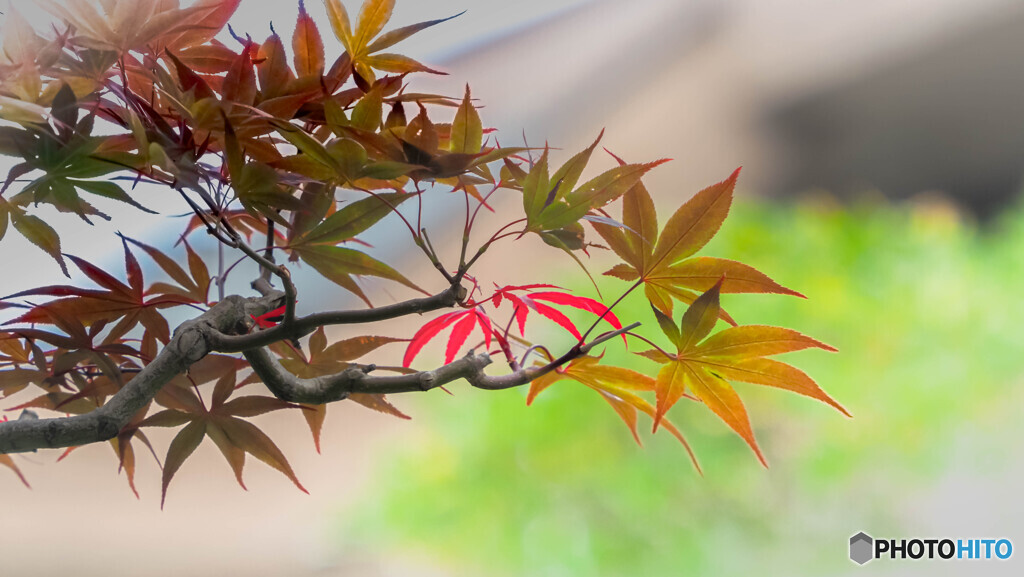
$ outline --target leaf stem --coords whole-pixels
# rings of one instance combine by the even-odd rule
[[[666,351],[656,344],[647,338],[635,333],[631,332],[626,332],[622,334],[636,338],[637,338],[648,344],[653,347],[668,358],[675,358],[675,356]]]
[[[613,308],[619,304],[623,299],[644,282],[643,278],[639,279],[630,287],[599,316],[582,336],[579,342],[582,343],[598,324],[602,320],[611,312]]]

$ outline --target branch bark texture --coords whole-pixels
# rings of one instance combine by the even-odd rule
[[[480,389],[499,390],[523,385],[585,353],[595,345],[635,327],[630,327],[600,336],[591,343],[575,347],[563,356],[544,366],[515,369],[511,374],[489,376],[483,371],[491,362],[490,355],[473,353],[433,370],[400,375],[373,375],[374,365],[354,365],[336,374],[309,379],[299,378],[285,369],[265,346],[276,342],[305,336],[321,326],[372,322],[451,307],[466,298],[465,289],[456,283],[441,293],[373,309],[325,312],[291,319],[267,330],[252,332],[253,318],[279,307],[288,296],[279,291],[265,290],[258,299],[231,295],[198,317],[180,325],[160,353],[103,405],[87,414],[50,419],[23,419],[0,423],[0,454],[83,445],[112,439],[131,421],[132,417],[149,404],[161,388],[211,352],[242,353],[271,392],[280,399],[294,403],[323,404],[344,399],[353,393],[391,394],[430,390],[461,379]]]

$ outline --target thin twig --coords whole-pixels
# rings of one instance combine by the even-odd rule
[[[671,359],[675,358],[676,355],[672,355],[650,340],[643,336],[632,332],[624,332],[625,335],[634,337],[639,339],[653,347],[668,358]]]
[[[644,278],[640,278],[630,287],[600,315],[580,338],[580,342],[582,343],[598,324],[602,320],[611,312],[613,308],[619,304],[623,299],[644,282]]]
[[[297,292],[287,269],[282,265],[278,265],[272,261],[267,259],[255,251],[245,243],[238,239],[238,248],[248,256],[262,266],[264,270],[268,271],[276,276],[281,280],[285,295],[285,313],[284,318],[281,324],[285,326],[290,326],[295,318],[295,307],[297,296]]]

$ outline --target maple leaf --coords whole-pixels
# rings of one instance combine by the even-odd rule
[[[362,336],[345,339],[328,345],[324,328],[320,327],[310,336],[308,345],[309,353],[308,358],[297,348],[278,342],[270,347],[280,358],[280,365],[300,378],[313,378],[340,372],[351,365],[351,361],[357,360],[387,344],[395,342],[401,342],[406,339],[381,336]],[[383,394],[354,393],[349,395],[348,399],[370,409],[403,419],[410,419],[407,415],[389,402]],[[303,405],[303,413],[312,434],[317,451],[320,452],[320,435],[327,410],[327,405]],[[380,370],[388,370],[388,367],[379,367]]]
[[[126,239],[122,239],[128,284],[123,283],[98,267],[78,257],[66,255],[87,277],[106,290],[86,289],[65,285],[54,285],[27,290],[8,296],[4,300],[13,298],[37,295],[67,297],[42,305],[35,306],[12,323],[59,323],[58,314],[76,318],[82,324],[118,321],[105,338],[106,342],[113,342],[140,324],[163,343],[169,342],[170,332],[166,319],[159,313],[159,309],[193,303],[193,299],[173,294],[161,294],[147,299],[142,270],[134,256],[128,248]]]
[[[289,224],[280,215],[280,210],[294,210],[302,208],[301,203],[287,190],[280,185],[277,172],[267,164],[257,161],[245,162],[245,154],[231,122],[224,116],[224,144],[225,166],[238,199],[244,208],[254,216],[261,216],[285,226]]]
[[[395,207],[415,195],[405,193],[384,193],[357,201],[332,214],[314,228],[295,238],[288,244],[293,260],[300,259],[326,277],[372,306],[367,296],[355,281],[354,276],[373,276],[398,282],[414,290],[428,294],[392,267],[361,251],[335,245],[351,239],[397,209]],[[289,123],[277,123],[281,134],[293,140],[293,144],[312,156],[322,159],[322,163],[334,165],[337,170],[343,171],[329,151],[313,138],[303,133]],[[291,196],[287,196],[292,201],[301,202]],[[282,218],[275,212],[275,220]],[[264,211],[260,211],[265,216],[270,216]]]
[[[381,193],[349,203],[335,212],[314,227],[290,242],[292,248],[307,245],[332,245],[351,240],[390,214],[405,201],[416,197],[412,193]]]
[[[118,457],[120,471],[124,471],[128,485],[138,500],[140,496],[135,484],[136,454],[133,444],[133,440],[138,439],[149,451],[159,465],[159,460],[153,447],[145,433],[139,429],[139,424],[143,421],[149,406],[136,414],[128,424],[118,434],[115,438],[108,441]],[[74,447],[68,449],[58,460],[63,459]]]
[[[643,280],[647,299],[664,314],[671,315],[674,299],[689,304],[724,277],[720,291],[728,293],[776,293],[804,297],[799,293],[782,286],[752,267],[735,261],[709,257],[693,257],[718,231],[728,213],[740,168],[727,179],[704,189],[681,206],[671,217],[659,236],[655,208],[649,193],[641,182],[637,182],[623,197],[622,227],[595,221],[590,222],[613,251],[625,261],[604,274],[628,281]],[[732,324],[737,324],[724,310],[720,310],[721,318]]]
[[[467,83],[463,100],[459,105],[452,124],[435,126],[427,116],[425,109],[420,102],[420,112],[407,126],[397,126],[390,115],[386,124],[391,134],[399,137],[403,154],[403,160],[423,167],[423,169],[408,171],[408,175],[417,180],[431,180],[451,186],[453,192],[464,191],[489,210],[494,210],[481,195],[476,185],[495,182],[486,163],[515,154],[517,149],[497,149],[492,147],[485,150],[483,146],[484,129],[477,111],[472,102],[470,88]],[[404,117],[400,122],[404,125]]]
[[[96,344],[96,339],[106,325],[106,321],[98,321],[87,329],[77,313],[58,303],[43,310],[48,323],[53,324],[66,334],[53,333],[35,328],[14,328],[11,333],[21,338],[52,344],[58,349],[45,352],[33,343],[32,363],[36,369],[18,369],[7,371],[0,380],[2,387],[10,394],[24,388],[28,383],[34,383],[49,392],[24,405],[50,409],[61,409],[65,412],[88,411],[96,406],[87,404],[72,408],[73,403],[88,397],[99,399],[116,392],[122,384],[122,365],[143,356],[139,351],[121,342],[111,342],[105,339],[103,343]],[[83,364],[100,371],[104,378],[96,378],[86,381],[76,373],[77,367]],[[71,376],[79,390],[75,393],[65,392],[54,393],[56,384],[64,381],[66,376]],[[52,364],[46,360],[52,356]]]
[[[52,374],[47,361],[47,354],[35,343],[22,339],[18,334],[7,332],[0,334],[0,367],[4,368],[0,373],[0,396],[9,397],[25,389],[31,384],[43,384]]]
[[[363,252],[343,247],[324,245],[304,245],[292,249],[302,260],[322,275],[354,294],[370,306],[372,306],[369,298],[355,280],[353,276],[373,276],[397,282],[424,294],[429,294],[393,268]]]
[[[236,210],[227,210],[221,211],[219,215],[222,220],[230,225],[235,231],[244,236],[251,241],[253,234],[265,232],[266,227],[266,223],[243,209]],[[205,226],[204,220],[199,215],[194,215],[190,218],[182,237],[183,239],[191,234],[192,232]],[[280,240],[285,240],[284,235],[279,231],[275,229],[275,236]]]
[[[761,462],[768,466],[758,446],[744,405],[728,381],[737,381],[763,385],[789,390],[827,403],[846,415],[851,415],[826,393],[806,374],[792,366],[764,357],[816,347],[835,353],[835,348],[793,330],[776,327],[755,325],[733,326],[708,337],[720,317],[719,295],[725,279],[721,279],[690,305],[677,327],[672,318],[653,308],[661,329],[676,348],[675,356],[658,349],[638,353],[664,365],[657,374],[655,388],[658,407],[653,421],[655,430],[662,423],[666,412],[687,393],[703,403],[749,444]]]
[[[603,130],[591,145],[568,160],[551,176],[548,166],[548,149],[547,145],[537,162],[531,162],[529,173],[506,160],[505,166],[511,180],[503,183],[519,188],[523,194],[523,206],[526,217],[525,231],[535,233],[548,245],[559,249],[571,257],[597,288],[596,283],[584,263],[573,251],[585,250],[590,245],[585,242],[584,230],[580,221],[601,218],[594,212],[625,194],[649,170],[669,160],[664,159],[642,164],[624,164],[606,171],[579,186],[578,181],[590,160],[593,151],[603,136]]]
[[[211,40],[209,44],[190,46],[181,49],[177,54],[180,60],[197,72],[207,74],[217,74],[226,72],[231,69],[236,60],[237,56],[234,51],[227,47],[217,40]]]
[[[418,71],[439,73],[410,58],[396,54],[379,52],[424,29],[446,21],[456,16],[418,23],[380,34],[391,17],[395,2],[391,0],[365,0],[360,9],[358,22],[354,31],[347,11],[340,0],[324,0],[332,28],[336,36],[341,42],[350,56],[352,65],[358,77],[367,84],[372,84],[376,78],[373,69],[403,74]]]
[[[287,62],[287,58],[282,40],[277,34],[273,33],[261,44],[257,53],[256,61],[257,71],[261,92],[266,99],[283,94],[288,83],[295,79],[295,75],[289,67]]]
[[[433,124],[422,101],[418,101],[419,113],[408,124],[404,124],[404,111],[397,122],[393,113],[386,119],[382,135],[372,133],[381,123],[382,105],[377,84],[360,101],[353,111],[351,123],[337,127],[341,133],[382,156],[384,160],[367,164],[361,169],[349,168],[342,174],[349,179],[353,177],[394,178],[405,175],[417,181],[430,180],[452,186],[453,191],[464,190],[479,201],[484,202],[474,185],[493,181],[469,172],[484,173],[484,164],[514,154],[518,149],[480,149],[474,152],[465,152],[467,147],[474,148],[474,134],[483,132],[478,119],[473,119],[475,113],[468,113],[468,93],[456,115],[456,128],[461,133],[453,136],[453,126]],[[453,149],[453,143],[463,150]]]
[[[299,1],[299,14],[293,36],[292,45],[294,57],[294,67],[298,77],[311,76],[318,78],[323,75],[325,64],[324,48],[321,36],[317,27],[312,19],[306,11],[303,0]]]
[[[496,309],[506,301],[513,305],[513,315],[517,322],[521,335],[525,335],[525,326],[530,311],[534,311],[557,324],[578,339],[582,340],[582,334],[566,315],[547,303],[563,306],[569,306],[595,314],[618,330],[622,328],[621,322],[605,305],[593,299],[556,291],[534,291],[540,288],[560,288],[554,285],[540,284],[514,286],[505,286],[497,288],[494,294],[483,302],[492,304]],[[446,313],[426,323],[414,334],[407,347],[403,360],[403,366],[408,367],[424,346],[446,328],[453,325],[446,348],[445,364],[452,362],[465,343],[469,335],[478,327],[483,336],[485,349],[489,349],[493,338],[497,338],[504,345],[505,335],[495,326],[490,317],[482,308],[482,304],[470,301],[468,310]],[[515,294],[523,291],[533,291],[525,294]]]
[[[256,47],[250,40],[242,49],[232,62],[221,84],[220,91],[222,101],[229,103],[232,110],[254,105],[258,93],[255,67],[253,58]]]
[[[0,464],[12,470],[26,487],[31,488],[27,480],[10,455],[2,454],[0,457]],[[6,417],[3,421],[7,421]]]
[[[486,341],[485,346],[489,347],[494,330],[490,319],[480,307],[474,307],[467,310],[448,313],[442,315],[426,323],[415,333],[410,341],[403,358],[403,367],[409,367],[414,359],[424,346],[444,329],[454,324],[446,349],[445,364],[452,362],[474,328],[479,327]]]
[[[38,88],[30,90],[11,90],[15,87],[8,84],[8,73],[15,77],[14,71],[22,70],[26,72],[26,80],[30,80],[32,69],[36,68],[39,53],[47,43],[40,35],[36,33],[31,24],[17,9],[12,2],[7,9],[0,33],[2,44],[0,51],[0,68],[4,73],[4,87],[6,92],[10,92],[27,99],[34,99],[37,94]],[[38,79],[34,82],[38,85]]]
[[[154,282],[146,292],[147,295],[161,294],[166,295],[178,295],[186,298],[196,303],[207,303],[211,279],[208,268],[205,263],[187,242],[183,242],[187,253],[188,273],[173,259],[157,249],[128,237],[123,237],[130,243],[140,248],[148,254],[179,286],[161,282]]]
[[[287,307],[283,305],[282,306],[267,312],[261,315],[257,316],[250,315],[257,326],[264,329],[276,326],[282,319]]]
[[[459,107],[451,127],[451,134],[449,148],[452,153],[460,153],[475,154],[481,152],[483,139],[483,127],[478,112],[472,103],[469,85],[467,83],[463,100]]]
[[[302,492],[307,492],[298,480],[284,455],[272,440],[257,427],[245,419],[283,409],[302,409],[301,405],[286,402],[276,398],[255,395],[230,398],[236,389],[238,360],[218,355],[219,361],[209,363],[204,375],[202,367],[194,366],[189,375],[198,383],[216,379],[210,406],[206,407],[192,394],[176,386],[165,387],[161,392],[172,394],[170,399],[166,396],[157,400],[173,407],[146,417],[137,427],[176,427],[184,424],[170,444],[164,463],[161,504],[165,502],[168,487],[178,469],[207,436],[218,448],[233,471],[238,482],[244,490],[243,470],[247,453],[286,475]],[[228,370],[222,370],[226,362]]]
[[[52,0],[38,0],[45,9],[73,26],[76,32],[75,41],[83,46],[97,50],[110,50],[122,53],[133,51],[147,52],[155,47],[158,54],[166,46],[182,47],[200,44],[210,40],[225,26],[228,20],[240,4],[240,0],[202,0],[182,9],[178,1],[144,0],[107,0],[101,3],[77,1],[65,6]]]
[[[577,187],[577,183],[588,163],[595,148],[603,135],[603,131],[591,146],[572,157],[550,176],[548,166],[548,150],[546,146],[539,160],[521,178],[524,211],[527,218],[526,231],[540,233],[546,231],[559,230],[578,222],[590,212],[620,197],[635,185],[646,172],[669,160],[664,159],[642,164],[624,164],[608,170]]]
[[[6,233],[8,218],[15,229],[34,245],[42,249],[56,261],[65,275],[69,277],[67,266],[62,256],[60,238],[54,229],[41,219],[33,215],[29,215],[21,208],[0,197],[0,233]],[[0,234],[0,239],[4,235]]]
[[[146,212],[153,213],[133,199],[114,182],[90,180],[117,170],[118,166],[104,160],[98,150],[106,139],[91,135],[94,115],[89,112],[80,123],[79,118],[81,110],[73,90],[67,82],[61,82],[52,100],[52,112],[49,123],[43,123],[24,130],[8,128],[4,135],[25,160],[11,168],[0,190],[0,195],[21,176],[32,173],[42,173],[27,184],[9,200],[0,201],[0,238],[5,233],[8,217],[19,232],[28,240],[54,257],[67,275],[60,251],[60,241],[55,231],[38,217],[27,215],[23,207],[31,203],[49,203],[59,211],[75,213],[88,223],[91,216],[110,218],[80,197],[78,190],[126,203]]]
[[[642,444],[638,431],[638,410],[653,418],[656,414],[655,408],[638,393],[654,391],[656,386],[655,379],[628,369],[600,364],[600,357],[589,355],[575,359],[565,366],[555,370],[531,382],[527,400],[528,406],[543,391],[559,380],[570,379],[580,383],[599,393],[613,408],[630,430],[637,443]],[[700,472],[700,466],[689,444],[678,428],[667,419],[662,418],[662,426],[678,439],[687,452],[696,469]]]
[[[514,313],[521,336],[525,335],[525,324],[531,310],[553,321],[578,339],[582,339],[582,334],[566,315],[550,306],[544,301],[559,305],[569,306],[595,314],[610,324],[616,329],[622,329],[621,321],[602,303],[593,299],[556,291],[534,291],[539,288],[554,288],[564,290],[554,285],[542,284],[507,286],[498,288],[489,301],[497,308],[505,299],[514,305]],[[523,295],[516,295],[517,291],[533,291]]]

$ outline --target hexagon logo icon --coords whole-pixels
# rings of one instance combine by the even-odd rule
[[[873,559],[873,538],[863,532],[859,532],[851,537],[849,543],[849,554],[852,561],[862,566]]]

